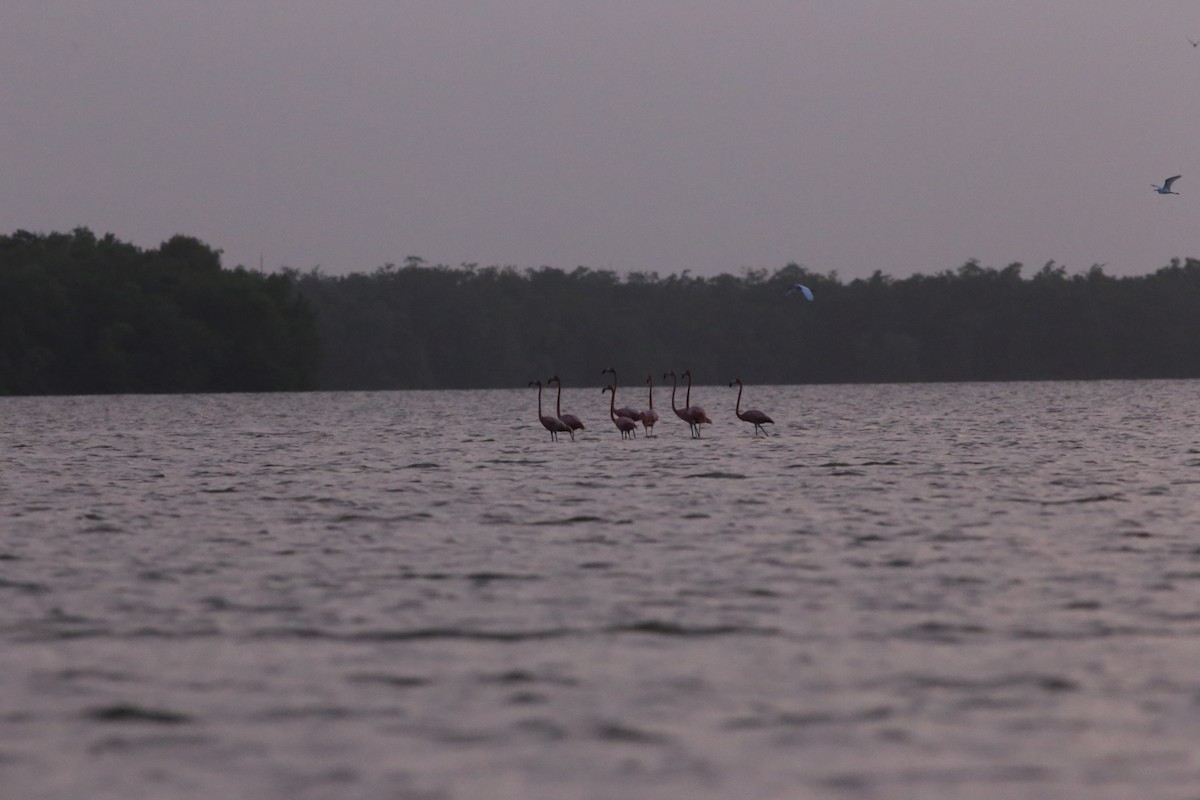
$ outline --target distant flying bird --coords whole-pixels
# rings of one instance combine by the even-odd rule
[[[1200,42],[1194,41],[1189,38],[1188,40],[1189,42],[1194,48],[1200,46]]]
[[[808,301],[813,301],[813,292],[806,286],[799,283],[795,283],[785,292],[785,296],[792,293],[794,291],[800,291]]]
[[[754,434],[756,438],[760,429],[765,436],[768,435],[765,429],[761,425],[768,424],[773,424],[773,420],[763,412],[755,409],[749,409],[745,412],[740,412],[740,402],[744,387],[742,381],[738,378],[728,384],[731,387],[736,384],[739,388],[737,400],[735,407],[735,415],[742,420],[754,424]]]
[[[1167,178],[1163,183],[1162,186],[1153,186],[1155,191],[1160,194],[1173,194],[1178,195],[1178,192],[1171,191],[1172,184],[1182,176],[1180,175]]]

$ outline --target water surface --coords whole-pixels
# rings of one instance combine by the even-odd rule
[[[566,389],[563,405],[589,425],[574,441],[553,442],[536,420],[535,391],[0,398],[0,788],[12,798],[660,798],[1200,798],[1200,446],[1192,422],[1196,381],[747,388],[744,402],[777,420],[766,439],[732,416],[735,389],[701,385],[692,394],[716,422],[693,441],[660,392],[658,437],[621,441],[597,387]]]

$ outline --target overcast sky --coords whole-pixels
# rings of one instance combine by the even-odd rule
[[[7,0],[0,7],[0,230],[66,231],[81,225],[148,248],[182,232],[223,250],[225,266],[320,268],[328,273],[364,272],[414,254],[428,261],[701,274],[779,268],[792,261],[850,280],[879,270],[897,277],[956,268],[971,258],[991,267],[1022,261],[1029,276],[1051,258],[1075,273],[1101,262],[1109,274],[1146,274],[1178,257],[1200,256],[1200,46],[1200,3],[1195,0],[737,0],[357,0],[343,3],[278,0]],[[1158,196],[1150,187],[1179,172],[1178,196]]]

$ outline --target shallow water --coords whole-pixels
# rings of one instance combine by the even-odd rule
[[[18,798],[724,798],[1200,798],[1200,447],[1192,421],[1196,381],[866,386],[747,387],[745,400],[777,420],[766,439],[732,416],[734,389],[701,385],[692,394],[716,422],[693,441],[660,390],[658,437],[621,440],[596,389],[566,389],[563,404],[589,425],[576,441],[552,442],[535,417],[535,391],[0,398],[0,796]]]

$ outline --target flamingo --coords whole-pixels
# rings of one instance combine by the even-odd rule
[[[701,421],[711,423],[711,420],[704,414],[703,409],[698,409],[703,419],[697,420],[695,414],[693,413],[696,409],[686,406],[682,408],[676,407],[675,402],[675,398],[677,387],[677,378],[676,374],[673,370],[663,374],[663,380],[669,377],[673,380],[671,405],[673,412],[683,420],[688,423],[693,438],[699,438],[699,425]],[[690,382],[690,372],[683,373],[689,376],[689,384]]]
[[[620,432],[623,439],[628,438],[636,438],[636,434],[637,422],[631,418],[621,414],[615,409],[615,386],[610,384],[605,386],[602,390],[602,394],[606,392],[611,392],[610,405],[610,415],[614,423]]]
[[[529,382],[529,386],[538,386],[538,413],[539,419],[545,428],[550,432],[552,441],[558,441],[557,434],[561,432],[568,432],[573,440],[573,432],[567,424],[558,418],[542,414],[542,406],[541,402],[542,394],[542,382],[539,380]]]
[[[735,415],[739,418],[754,425],[754,434],[756,438],[760,429],[765,436],[769,434],[762,427],[763,424],[774,424],[772,419],[764,413],[758,410],[753,409],[749,409],[745,412],[740,412],[740,402],[744,387],[740,378],[736,378],[728,384],[731,388],[736,383],[739,388],[737,402],[735,406]]]
[[[1161,186],[1153,186],[1155,191],[1160,194],[1173,194],[1178,195],[1178,192],[1171,191],[1172,184],[1182,176],[1180,175],[1176,175],[1165,180]]]
[[[684,371],[681,377],[686,377],[688,380],[688,386],[685,401],[686,409],[691,416],[695,424],[696,438],[700,438],[700,425],[703,423],[712,424],[712,420],[707,415],[704,409],[699,406],[692,406],[690,403],[690,390],[692,382],[692,376],[689,369]]]
[[[673,370],[663,374],[664,381],[669,376],[672,380],[672,387],[671,406],[674,413],[689,425],[689,430],[694,433],[694,424],[690,416],[686,407],[682,408],[675,407],[675,398],[677,387],[677,376]]]
[[[556,375],[547,380],[547,384],[552,383],[557,384],[558,392],[556,402],[556,416],[563,422],[567,424],[572,431],[586,429],[581,420],[577,416],[570,414],[563,414],[561,411],[561,395],[562,389],[560,377]]]
[[[623,416],[635,421],[639,421],[642,413],[635,409],[628,407],[624,407],[616,410],[619,416]],[[602,370],[602,374],[611,373],[613,377],[612,385],[614,388],[614,397],[615,395],[615,388],[617,384],[617,378],[615,369],[610,367]]]
[[[654,436],[653,429],[659,419],[659,415],[655,410],[653,406],[653,377],[651,373],[645,381],[648,386],[649,404],[649,408],[641,412],[641,419],[645,432],[647,436]]]
[[[813,301],[814,298],[811,289],[804,285],[799,283],[795,283],[785,292],[785,296],[790,294],[794,291],[800,291],[808,301]]]

